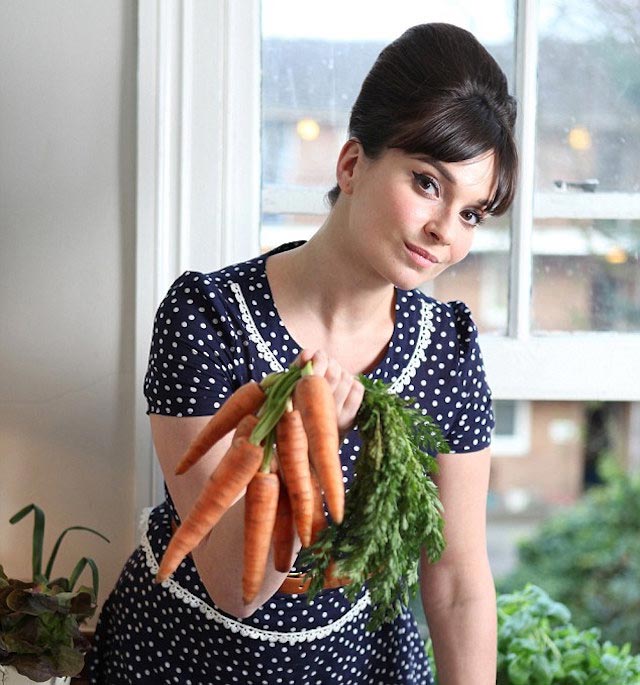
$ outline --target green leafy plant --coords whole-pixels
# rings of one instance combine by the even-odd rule
[[[599,629],[578,630],[571,622],[571,613],[563,603],[552,600],[544,590],[529,583],[525,588],[513,593],[499,595],[497,600],[498,622],[498,664],[497,685],[640,685],[640,656],[631,654],[631,647],[628,643],[621,647],[602,640]],[[433,658],[430,642],[427,648]]]
[[[30,504],[19,511],[9,521],[13,525],[33,512],[34,520],[32,539],[32,578],[30,582],[9,578],[0,564],[0,666],[11,666],[19,673],[37,682],[43,682],[51,678],[77,675],[83,669],[84,655],[90,645],[78,627],[95,613],[99,585],[99,575],[96,563],[90,557],[83,557],[78,561],[69,577],[52,577],[53,566],[62,542],[67,533],[74,530],[88,531],[109,542],[105,536],[91,528],[80,526],[65,528],[56,540],[43,572],[43,551],[45,524],[45,514],[36,504]],[[91,569],[92,587],[76,586],[80,576],[87,566]]]
[[[576,506],[552,517],[542,525],[532,538],[519,545],[519,562],[514,572],[498,582],[498,591],[509,592],[524,586],[528,580],[535,578],[536,583],[556,599],[569,607],[576,625],[586,629],[593,625],[600,626],[604,638],[617,643],[630,642],[634,651],[640,651],[640,632],[637,627],[640,614],[640,476],[628,477],[610,460],[604,462],[599,471],[603,485],[592,488]]]
[[[498,599],[498,685],[613,685],[638,685],[640,681],[640,656],[632,656],[629,642],[620,648],[608,641],[601,641],[599,629],[578,630],[571,622],[571,613],[564,604],[554,601],[539,587],[529,584],[520,592],[500,595]]]
[[[323,530],[314,544],[303,550],[301,564],[310,566],[307,575],[312,579],[307,595],[310,602],[322,588],[326,571],[331,563],[335,564],[333,572],[338,577],[349,577],[352,581],[345,589],[345,596],[353,602],[365,581],[371,597],[372,613],[368,628],[373,631],[384,622],[393,620],[408,604],[418,585],[418,564],[421,548],[426,548],[430,561],[437,561],[444,548],[442,507],[436,486],[430,476],[437,470],[437,462],[430,454],[450,452],[436,422],[414,407],[411,401],[390,393],[386,383],[360,376],[366,391],[356,421],[363,442],[355,468],[355,479],[346,496],[344,521],[339,525],[332,524]]]

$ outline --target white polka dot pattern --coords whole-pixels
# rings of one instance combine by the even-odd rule
[[[276,594],[247,620],[225,617],[208,596],[189,557],[184,561],[165,588],[152,583],[154,560],[160,558],[170,537],[170,520],[178,518],[169,495],[167,501],[150,512],[147,535],[127,563],[99,618],[95,644],[89,660],[92,683],[296,683],[428,684],[432,682],[423,645],[410,610],[372,635],[364,629],[371,613],[365,588],[353,608],[340,589],[322,592],[310,606],[304,596]],[[239,385],[287,367],[301,350],[278,315],[265,271],[266,255],[209,274],[186,272],[178,278],[157,310],[144,389],[149,413],[176,416],[212,415]],[[475,451],[489,445],[493,421],[490,392],[486,382],[477,335],[469,310],[462,302],[442,303],[416,291],[397,291],[395,328],[384,358],[369,376],[390,383],[392,391],[414,399],[415,406],[438,421],[454,452]],[[344,439],[340,452],[345,486],[349,488],[361,442],[356,428]],[[291,243],[269,253],[294,247]]]
[[[310,606],[302,596],[276,594],[255,617],[225,621],[212,620],[201,607],[213,605],[201,584],[190,558],[186,559],[176,572],[180,586],[190,586],[189,596],[179,597],[153,582],[153,574],[145,561],[145,547],[141,546],[131,557],[100,615],[88,664],[90,682],[101,685],[140,683],[147,685],[166,683],[201,685],[239,683],[250,685],[327,685],[331,683],[376,685],[395,684],[431,685],[433,681],[423,645],[413,616],[409,610],[374,633],[365,631],[371,608],[367,601],[335,630],[331,630],[334,623],[335,606],[343,606],[345,617],[351,609],[340,590],[323,591]],[[285,615],[302,620],[306,614],[308,626],[321,621],[326,630],[316,631],[313,640],[299,640],[293,627],[291,641],[262,639],[277,618]],[[154,555],[166,547],[170,534],[170,511],[165,504],[149,512],[147,536]],[[277,635],[283,639],[285,631],[281,628]],[[215,610],[222,618],[225,613]]]
[[[177,598],[183,601],[192,608],[198,610],[209,619],[218,622],[226,628],[245,637],[271,642],[278,642],[290,644],[301,642],[309,642],[326,637],[332,633],[340,630],[348,623],[357,618],[370,603],[370,598],[368,592],[364,593],[357,602],[336,620],[326,625],[315,628],[287,632],[263,630],[249,625],[225,615],[210,604],[204,601],[171,578],[163,582],[163,586]],[[147,509],[143,513],[141,524],[141,545],[144,550],[148,569],[153,578],[158,573],[159,563],[153,552],[151,544],[147,536],[148,520],[151,509]]]
[[[186,272],[175,282],[158,310],[145,385],[149,412],[178,416],[213,414],[237,386],[252,378],[259,380],[269,373],[285,369],[299,352],[299,346],[287,331],[276,310],[264,267],[267,255],[211,274]],[[442,428],[453,452],[477,451],[489,445],[494,424],[490,390],[486,381],[477,330],[468,308],[461,302],[442,303],[427,297],[419,291],[397,291],[396,326],[385,357],[370,376],[390,383],[393,391],[415,398],[417,407],[433,416]]]

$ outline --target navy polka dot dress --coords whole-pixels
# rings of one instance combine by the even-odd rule
[[[217,609],[202,584],[189,556],[162,586],[152,582],[171,533],[171,519],[178,516],[168,495],[165,503],[145,512],[141,526],[141,544],[130,558],[102,609],[88,663],[91,682],[101,685],[123,685],[129,683],[199,685],[240,683],[244,685],[399,685],[426,685],[433,682],[423,643],[410,610],[372,634],[365,629],[371,611],[366,586],[352,605],[346,600],[342,589],[325,590],[309,605],[305,596],[277,593],[249,618],[238,619]],[[292,242],[262,256],[210,274],[187,272],[177,279],[158,309],[145,385],[149,413],[177,416],[212,415],[239,385],[286,368],[301,350],[278,316],[266,277],[265,262],[269,255],[300,245]],[[463,302],[442,303],[416,291],[397,291],[395,329],[384,360],[369,375],[389,383],[395,392],[414,398],[419,407],[438,421],[454,452],[475,451],[488,446],[493,423],[490,394],[477,341],[477,331]],[[360,442],[355,428],[341,445],[341,459],[346,487],[352,479]]]

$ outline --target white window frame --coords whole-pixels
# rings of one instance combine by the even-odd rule
[[[259,244],[260,200],[260,9],[258,0],[140,0],[138,8],[138,141],[136,272],[135,415],[135,507],[137,512],[162,500],[163,478],[153,451],[143,389],[155,311],[171,283],[185,270],[210,271],[258,253]]]
[[[268,187],[260,190],[260,0],[139,0],[137,250],[136,307],[136,449],[135,502],[138,510],[159,500],[162,478],[153,455],[142,389],[154,313],[169,284],[184,269],[209,270],[251,256],[259,250],[260,208],[271,212],[304,213],[316,218],[327,213],[322,199],[327,189]],[[609,333],[556,333],[532,336],[530,328],[531,259],[532,227],[535,218],[601,218],[640,219],[640,196],[616,193],[581,194],[579,211],[569,195],[535,192],[534,179],[537,55],[537,0],[517,0],[517,46],[515,93],[519,101],[518,138],[521,157],[525,160],[513,213],[509,299],[509,329],[506,338],[483,334],[481,344],[494,395],[498,399],[529,400],[601,400],[640,401],[640,335]]]

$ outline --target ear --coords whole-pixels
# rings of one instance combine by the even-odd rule
[[[336,167],[336,176],[337,182],[342,192],[349,195],[353,192],[353,183],[358,171],[358,164],[362,165],[365,156],[361,143],[355,139],[349,139],[343,146],[339,154]]]

